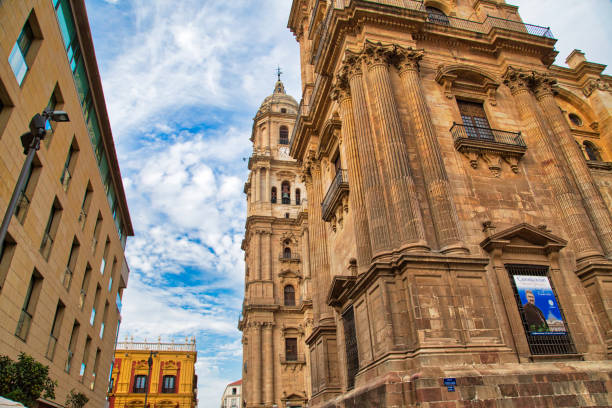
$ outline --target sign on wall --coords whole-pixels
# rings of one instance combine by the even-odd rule
[[[522,305],[523,315],[528,333],[533,336],[540,335],[567,335],[567,330],[555,296],[548,277],[544,276],[513,275],[514,282]]]

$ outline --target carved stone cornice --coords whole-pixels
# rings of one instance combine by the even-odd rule
[[[424,56],[424,50],[420,50],[414,49],[410,47],[403,47],[395,44],[391,58],[393,63],[398,70],[400,75],[408,71],[418,71],[420,62]]]
[[[600,78],[597,79],[591,79],[587,81],[584,85],[582,89],[583,92],[586,97],[590,97],[592,93],[596,90],[612,92],[612,82],[603,80]]]

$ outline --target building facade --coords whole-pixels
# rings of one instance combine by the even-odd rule
[[[55,401],[41,401],[41,406],[62,406],[71,389],[86,394],[92,406],[104,406],[115,340],[120,321],[121,295],[127,284],[129,271],[124,254],[126,237],[133,233],[106,108],[85,7],[83,0],[10,0],[1,2],[0,63],[0,213],[5,213],[25,158],[19,136],[28,130],[30,119],[45,108],[67,111],[70,122],[51,124],[36,156],[9,227],[0,260],[0,353],[16,358],[21,351],[31,355],[38,361],[50,367],[49,376],[58,382]]]
[[[589,62],[578,49],[567,58],[568,68],[551,65],[557,54],[550,29],[523,23],[516,7],[499,0],[293,0],[289,23],[301,49],[302,97],[290,143],[290,155],[297,161],[309,198],[306,223],[309,245],[300,256],[309,258],[314,323],[306,336],[309,407],[611,406],[612,302],[612,77],[602,74],[605,65]],[[269,399],[254,399],[251,388],[246,389],[247,406],[271,406]],[[259,381],[257,373],[245,372],[245,382]]]
[[[302,407],[308,399],[309,377],[306,369],[308,350],[305,341],[312,324],[309,252],[305,249],[309,246],[306,208],[307,196],[299,164],[289,157],[289,137],[294,127],[298,106],[294,99],[286,94],[280,75],[272,94],[264,100],[254,119],[252,133],[253,153],[249,161],[250,174],[244,189],[247,199],[247,212],[246,231],[242,246],[245,253],[245,296],[239,328],[243,333],[243,400],[247,407]]]
[[[222,397],[221,408],[240,408],[243,406],[242,403],[241,391],[242,387],[242,380],[238,380],[227,385]]]
[[[197,354],[195,338],[181,343],[152,343],[127,341],[118,343],[115,353],[114,364],[109,387],[109,408],[140,408],[145,406],[151,408],[195,408],[197,404],[197,377],[195,373],[195,364],[197,360]]]

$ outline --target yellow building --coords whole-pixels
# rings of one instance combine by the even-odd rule
[[[183,343],[173,343],[119,342],[117,346],[109,391],[109,408],[140,408],[145,406],[152,408],[194,408],[197,404],[197,377],[195,373],[195,365],[197,357],[195,338],[190,341]]]
[[[55,401],[39,401],[42,406],[61,406],[72,388],[90,398],[89,406],[104,407],[115,339],[120,320],[121,294],[127,284],[129,272],[124,253],[126,238],[133,233],[91,37],[84,0],[6,0],[0,2],[0,202],[0,214],[4,215],[25,158],[19,136],[28,131],[30,119],[45,108],[67,111],[70,121],[51,125],[34,158],[33,164],[11,220],[0,258],[0,353],[15,359],[21,351],[32,355],[36,360],[50,367],[49,376],[58,383]]]

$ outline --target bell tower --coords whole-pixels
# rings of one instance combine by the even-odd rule
[[[250,173],[244,188],[247,199],[247,216],[245,236],[242,247],[245,252],[245,296],[239,328],[243,333],[243,396],[247,407],[258,408],[278,406],[304,406],[309,397],[305,340],[311,327],[310,270],[308,251],[303,249],[309,245],[306,208],[307,198],[299,164],[288,155],[298,106],[295,100],[287,94],[278,69],[273,93],[265,98],[254,118],[251,139],[253,151],[248,163]]]

